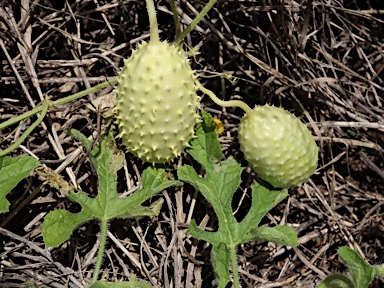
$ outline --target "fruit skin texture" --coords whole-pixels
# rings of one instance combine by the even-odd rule
[[[116,119],[120,131],[119,136],[127,150],[145,162],[158,163],[169,162],[181,154],[184,149],[189,146],[189,142],[194,135],[194,128],[199,119],[197,111],[199,107],[199,98],[196,93],[197,89],[194,81],[196,76],[194,72],[190,67],[185,51],[166,42],[154,41],[140,43],[138,50],[133,51],[132,56],[124,61],[124,69],[119,73],[118,84],[116,90],[116,105],[115,109]]]
[[[290,113],[282,108],[266,105],[264,106],[256,106],[251,113],[247,113],[242,119],[239,128],[239,136],[240,148],[249,164],[260,177],[272,185],[276,188],[288,188],[299,186],[308,180],[310,176],[314,173],[317,166],[318,158],[318,148],[311,133],[307,128],[300,120]]]

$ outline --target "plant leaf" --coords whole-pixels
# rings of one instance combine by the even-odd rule
[[[90,149],[91,145],[92,145],[92,141],[87,138],[84,134],[79,131],[75,129],[70,128],[64,132],[70,136],[71,136],[77,140],[82,142],[82,144],[86,150]]]
[[[284,226],[276,226],[274,227],[259,227],[252,229],[250,234],[246,236],[248,236],[249,241],[266,240],[277,244],[291,246],[298,246],[298,239],[296,231],[292,227]]]
[[[42,235],[46,246],[53,247],[57,246],[61,244],[69,238],[74,229],[90,220],[94,218],[91,211],[83,207],[81,213],[74,214],[62,209],[50,212],[45,216],[43,224]]]
[[[351,275],[351,277],[355,287],[363,288],[368,287],[373,278],[374,274],[374,269],[371,265],[367,264],[364,260],[358,253],[358,252],[348,247],[342,247],[338,249],[339,255],[346,263]]]
[[[200,191],[213,208],[217,216],[219,225],[217,232],[211,232],[205,231],[197,227],[195,221],[191,221],[188,232],[197,239],[204,240],[212,244],[212,262],[217,278],[219,287],[225,287],[230,280],[229,276],[228,267],[230,267],[230,255],[235,252],[236,245],[246,242],[258,239],[263,239],[276,242],[282,244],[297,245],[298,240],[294,229],[290,227],[283,227],[279,226],[271,228],[263,227],[258,228],[259,223],[266,213],[281,201],[288,195],[286,191],[270,191],[256,182],[252,188],[252,202],[251,209],[241,223],[237,222],[233,215],[232,206],[233,195],[240,185],[242,168],[232,156],[223,161],[219,162],[219,153],[211,147],[218,142],[217,135],[212,126],[208,121],[212,122],[212,118],[206,116],[198,129],[197,137],[192,142],[190,153],[205,169],[205,177],[200,177],[196,171],[189,165],[184,165],[178,169],[178,178],[181,180],[190,184]]]
[[[255,181],[252,187],[252,204],[251,208],[246,216],[243,220],[239,225],[239,231],[242,231],[243,237],[241,240],[245,242],[263,239],[274,242],[279,244],[283,244],[280,241],[276,242],[273,239],[277,240],[281,237],[286,238],[281,235],[282,231],[289,233],[290,236],[292,236],[290,244],[286,243],[283,245],[297,246],[298,240],[296,232],[289,229],[286,232],[285,228],[281,231],[277,230],[281,228],[279,228],[272,231],[272,235],[268,236],[268,238],[266,233],[265,235],[267,238],[263,238],[258,232],[254,231],[255,227],[258,227],[262,219],[266,214],[270,210],[288,196],[288,194],[285,190],[273,191],[268,190],[267,188],[256,182]]]
[[[8,212],[10,203],[6,198],[6,196],[21,180],[29,175],[34,169],[40,165],[40,164],[37,160],[30,156],[20,156],[14,157],[6,156],[2,156],[0,159],[0,213]]]
[[[77,227],[92,219],[97,219],[107,221],[117,217],[122,218],[140,217],[157,215],[160,210],[161,201],[156,202],[152,205],[148,207],[142,206],[142,203],[161,191],[173,185],[179,184],[179,181],[171,181],[165,178],[165,169],[155,168],[149,168],[144,171],[142,177],[142,188],[126,198],[120,198],[117,193],[116,187],[117,181],[117,171],[122,167],[124,159],[123,153],[116,148],[114,139],[111,130],[109,133],[101,136],[101,143],[94,146],[90,154],[92,163],[97,172],[98,178],[98,194],[95,198],[91,198],[84,192],[78,192],[70,191],[66,194],[70,199],[80,204],[83,208],[79,213],[73,214],[64,210],[60,210],[51,212],[47,215],[43,224],[43,235],[44,241],[47,246],[55,246],[59,245],[68,239],[73,230]],[[92,146],[88,139],[79,132],[72,129],[70,133],[78,139],[85,142],[85,146],[90,148]]]
[[[222,157],[222,153],[220,143],[219,143],[216,131],[216,127],[212,120],[212,116],[208,113],[202,111],[201,113],[202,119],[197,128],[195,133],[196,137],[191,140],[191,147],[188,151],[191,156],[208,170],[212,167],[212,162],[220,161]]]
[[[230,263],[230,252],[228,249],[226,244],[222,242],[219,243],[219,244],[212,247],[211,255],[211,259],[213,266],[218,285],[219,288],[225,288],[228,282],[229,284],[230,281],[230,276],[228,268],[228,263]]]
[[[267,212],[279,203],[288,196],[288,193],[284,190],[275,191],[271,191],[257,182],[254,182],[254,185],[252,187],[252,205],[250,210],[246,216],[241,223],[241,231],[250,231],[249,227],[254,226],[252,227],[258,226],[260,222]]]

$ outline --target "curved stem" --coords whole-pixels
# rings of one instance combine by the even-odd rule
[[[248,114],[252,113],[252,109],[245,103],[243,101],[237,100],[233,100],[225,101],[221,100],[211,91],[202,86],[200,82],[196,81],[196,84],[201,91],[206,94],[217,104],[224,107],[231,107],[233,106],[238,107],[242,109]]]
[[[42,104],[37,106],[33,109],[18,116],[10,119],[0,124],[0,130],[9,126],[13,124],[17,123],[38,113],[42,112],[37,121],[32,124],[21,136],[18,140],[9,147],[5,149],[0,151],[0,156],[3,156],[17,148],[28,136],[40,123],[43,119],[46,114],[49,107],[61,105],[85,96],[92,93],[116,83],[117,83],[117,77],[112,79],[85,90],[61,99],[52,102],[47,100],[45,100]]]
[[[347,285],[348,287],[349,288],[353,288],[355,287],[354,284],[350,278],[344,275],[340,274],[334,274],[329,276],[325,279],[322,282],[318,287],[319,288],[328,288],[335,287],[337,286],[333,286],[332,282],[341,282]],[[338,285],[337,287],[339,287]]]
[[[218,0],[210,0],[202,10],[190,24],[182,33],[182,34],[178,36],[174,42],[175,45],[177,46],[181,45],[180,44],[190,31],[192,31],[195,27],[204,17],[214,5],[217,1]]]
[[[102,219],[101,224],[100,240],[100,244],[97,256],[97,258],[94,271],[93,274],[92,284],[93,284],[98,280],[98,276],[100,272],[102,261],[103,259],[106,242],[107,232],[107,223],[108,223],[106,219]]]
[[[117,83],[117,77],[114,78],[108,81],[106,81],[95,86],[85,90],[69,96],[50,102],[50,107],[61,105],[72,101],[85,96],[89,94],[97,91],[107,87],[116,83]],[[38,113],[42,111],[43,109],[43,105],[38,105],[40,106],[37,106],[33,109],[20,115],[10,119],[2,123],[0,123],[0,130],[9,126],[13,124],[17,123]]]
[[[44,118],[47,112],[49,105],[49,101],[47,100],[43,102],[43,104],[41,106],[42,111],[37,120],[17,139],[12,145],[5,149],[0,151],[0,157],[5,155],[17,148],[28,136],[42,121]]]
[[[155,43],[160,41],[159,38],[158,25],[157,21],[156,12],[153,0],[146,0],[146,3],[149,20],[150,26],[150,41],[151,43]]]

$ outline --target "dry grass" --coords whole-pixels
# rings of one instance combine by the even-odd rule
[[[380,0],[355,1],[313,0],[301,1],[255,0],[220,1],[186,40],[185,47],[198,47],[201,53],[191,59],[192,65],[203,76],[223,72],[240,78],[235,86],[220,78],[202,78],[201,82],[224,99],[241,98],[250,105],[269,103],[282,106],[301,117],[316,136],[321,151],[318,171],[304,187],[291,190],[289,198],[270,212],[263,225],[285,224],[294,226],[300,237],[300,247],[293,249],[263,242],[246,244],[238,248],[241,279],[244,287],[315,287],[318,282],[332,272],[345,270],[336,253],[337,248],[347,245],[356,249],[371,263],[383,263],[384,228],[382,219],[384,199],[383,190],[384,96],[384,4]],[[48,95],[55,100],[94,85],[116,75],[116,71],[138,42],[148,37],[148,21],[143,0],[97,1],[78,1],[20,0],[0,3],[0,78],[0,122],[31,109]],[[125,279],[133,273],[156,287],[215,287],[214,277],[209,260],[209,246],[184,234],[191,216],[208,229],[215,229],[215,216],[201,195],[194,199],[192,188],[186,186],[182,189],[170,189],[162,194],[166,201],[158,218],[145,218],[138,222],[115,221],[111,225],[103,268],[112,282]],[[8,197],[12,204],[10,213],[1,215],[0,270],[0,287],[24,287],[28,282],[51,287],[80,287],[89,283],[95,259],[98,223],[89,223],[76,230],[69,241],[55,249],[45,249],[40,234],[43,217],[49,211],[62,207],[74,212],[81,209],[47,185],[39,186],[42,182],[35,174],[21,182]],[[105,124],[100,111],[109,107],[106,101],[112,91],[111,87],[80,100],[51,109],[45,120],[12,155],[31,154],[91,194],[96,194],[96,180],[85,153],[63,130],[69,127],[77,128],[87,135],[96,135]],[[220,138],[226,156],[233,155],[246,166],[236,140],[241,110],[217,107],[207,98],[202,98],[203,108],[225,122],[226,132]],[[138,187],[144,165],[128,154],[127,165],[121,173],[119,188],[121,192]],[[175,35],[173,21],[168,2],[156,1],[162,39],[172,40]],[[243,172],[244,184],[233,202],[237,217],[241,219],[249,204],[249,188],[255,176],[248,168]],[[183,26],[187,25],[207,1],[194,1],[179,0],[178,4]],[[7,147],[31,124],[28,120],[24,125],[0,131],[1,149]],[[183,155],[178,164],[190,162],[189,155]],[[371,287],[383,287],[383,282],[377,279]],[[101,106],[94,101],[106,94]]]

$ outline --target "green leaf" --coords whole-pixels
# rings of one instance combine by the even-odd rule
[[[218,232],[211,232],[205,231],[199,228],[196,224],[195,220],[193,219],[192,219],[187,230],[187,233],[189,233],[198,239],[203,240],[209,243],[213,243],[216,241]]]
[[[351,277],[346,276],[341,274],[333,274],[324,279],[318,288],[337,288],[346,286],[350,288],[364,288],[369,287],[375,274],[375,267],[372,266],[366,263],[362,257],[358,253],[358,252],[348,247],[342,247],[338,249],[339,255],[343,260],[346,264],[349,270]]]
[[[255,181],[252,190],[252,205],[250,210],[246,216],[243,220],[240,225],[241,226],[240,230],[245,232],[249,232],[253,227],[257,227],[262,219],[270,209],[274,207],[289,195],[285,190],[273,191],[268,190],[267,188],[256,182]]]
[[[216,127],[212,120],[212,116],[208,113],[201,111],[202,118],[202,122],[200,122],[197,128],[195,133],[196,137],[191,140],[191,146],[189,150],[189,154],[205,168],[208,169],[212,168],[212,162],[220,161],[222,157],[222,153],[220,143],[219,143],[216,131]]]
[[[81,213],[74,214],[62,209],[50,212],[45,216],[43,225],[42,234],[44,241],[45,245],[50,247],[54,247],[60,245],[69,238],[74,229],[90,220],[94,218],[90,210],[86,211],[85,211],[84,207]]]
[[[240,184],[242,168],[232,156],[223,161],[218,162],[222,156],[214,147],[218,142],[217,135],[214,129],[211,118],[203,115],[203,121],[193,142],[190,153],[205,169],[205,178],[201,177],[190,165],[184,165],[178,169],[178,179],[188,183],[198,189],[212,206],[217,216],[219,225],[217,232],[210,232],[202,230],[196,225],[195,221],[191,221],[188,232],[197,239],[204,240],[212,244],[212,262],[219,287],[225,287],[230,280],[228,268],[232,262],[232,269],[236,269],[238,263],[234,263],[236,246],[245,242],[262,239],[291,246],[298,245],[297,236],[293,228],[279,226],[271,228],[267,227],[257,227],[267,212],[284,199],[288,195],[286,191],[270,191],[256,182],[252,188],[252,203],[251,208],[242,222],[238,223],[233,215],[232,204],[233,196]]]
[[[374,274],[374,269],[371,265],[367,264],[361,256],[354,250],[348,247],[342,247],[338,249],[339,256],[345,261],[348,268],[350,272],[352,280],[353,280],[355,287],[363,288],[368,287],[373,278]]]
[[[6,198],[6,196],[21,180],[29,175],[34,169],[40,165],[40,164],[37,160],[30,156],[20,156],[14,157],[6,156],[2,156],[0,159],[0,213],[8,212],[10,203]]]
[[[171,181],[165,178],[165,169],[155,168],[149,168],[144,171],[142,177],[142,188],[126,198],[120,198],[117,193],[116,189],[117,179],[117,171],[123,166],[124,156],[122,152],[116,148],[112,132],[101,136],[101,144],[95,145],[90,154],[92,163],[97,171],[98,177],[98,195],[94,198],[90,198],[85,192],[65,191],[68,197],[82,206],[82,210],[79,213],[73,214],[64,210],[60,210],[51,212],[45,217],[42,234],[44,241],[47,246],[57,246],[67,240],[74,229],[79,226],[92,219],[97,219],[107,221],[116,218],[128,218],[158,215],[162,202],[161,200],[148,207],[142,205],[146,200],[170,186],[179,184],[179,181]],[[85,142],[85,146],[91,147],[89,140],[81,135],[81,133],[72,129],[71,134],[76,136],[76,138]],[[58,177],[46,178],[55,187],[59,188],[63,186],[57,185],[52,179],[58,179]]]
[[[262,240],[266,240],[277,244],[291,246],[298,246],[298,239],[296,231],[292,227],[282,226],[277,226],[273,227],[259,227],[252,229],[249,235],[249,241]]]
[[[232,243],[236,237],[240,236],[236,231],[238,227],[236,220],[232,215],[232,209],[231,205],[233,194],[237,189],[241,181],[240,176],[242,169],[238,163],[231,156],[228,159],[217,164],[211,164],[215,168],[212,170],[206,170],[206,178],[199,177],[195,171],[189,165],[182,166],[178,171],[178,178],[192,185],[201,192],[212,206],[219,220],[219,228],[218,232],[221,232],[217,236],[222,235],[223,239],[216,238],[216,242]]]
[[[67,130],[64,132],[70,136],[71,136],[77,140],[82,142],[82,144],[86,150],[90,149],[91,145],[92,145],[92,141],[87,138],[84,134],[77,130],[72,128]]]
[[[230,252],[228,249],[226,244],[221,242],[221,243],[212,247],[211,255],[211,259],[215,273],[215,277],[216,277],[218,283],[218,287],[221,288],[221,287],[225,288],[228,282],[229,284],[230,280],[230,276],[228,268],[228,264],[230,261]]]

